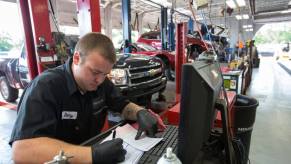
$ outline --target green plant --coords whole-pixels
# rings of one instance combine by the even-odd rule
[[[0,36],[0,51],[9,51],[13,46],[13,42],[10,35],[7,33],[2,32]]]

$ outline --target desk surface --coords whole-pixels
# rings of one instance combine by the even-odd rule
[[[164,114],[161,117],[164,119],[162,120],[166,120],[167,123],[171,125],[178,125],[179,123],[180,106],[180,102],[178,103],[171,108]],[[232,107],[233,106],[236,94],[234,91],[227,91],[228,102],[229,106],[228,109],[230,110]],[[221,116],[219,112],[217,115],[216,121],[217,120],[216,122],[221,122]]]

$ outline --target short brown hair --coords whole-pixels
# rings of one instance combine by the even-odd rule
[[[85,58],[88,54],[89,53],[93,51],[98,51],[103,57],[109,61],[109,62],[114,63],[116,62],[116,55],[114,46],[110,38],[107,37],[107,36],[100,33],[95,32],[91,32],[80,38],[80,39],[77,43],[75,49],[75,51],[79,52],[82,59],[86,59]]]

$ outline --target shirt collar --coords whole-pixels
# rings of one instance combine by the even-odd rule
[[[71,67],[72,63],[72,58],[69,58],[64,65],[65,73],[66,71],[65,77],[67,81],[67,85],[69,92],[70,96],[71,95],[77,91],[79,91],[78,88],[77,84],[73,75]]]

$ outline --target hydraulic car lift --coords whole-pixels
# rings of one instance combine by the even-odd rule
[[[53,44],[51,32],[48,8],[48,0],[20,0],[20,7],[22,15],[24,29],[25,35],[25,42],[26,52],[28,59],[28,63],[29,71],[31,79],[32,79],[46,69],[50,65],[55,64],[56,58],[55,52],[52,47]]]

